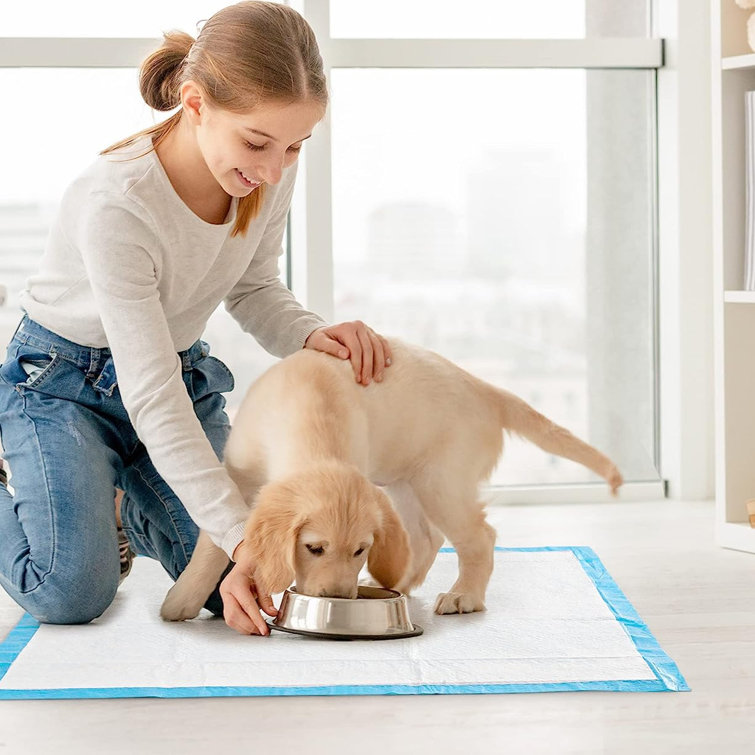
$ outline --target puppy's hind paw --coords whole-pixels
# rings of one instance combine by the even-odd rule
[[[199,613],[203,604],[197,602],[196,598],[192,596],[189,600],[181,592],[180,585],[176,584],[168,592],[162,604],[160,612],[161,618],[166,621],[182,621],[195,618]]]
[[[434,611],[437,614],[469,613],[485,610],[484,600],[480,596],[470,593],[447,592],[439,594],[436,600]]]
[[[623,485],[624,480],[618,468],[613,464],[610,465],[605,472],[604,476],[610,487],[612,496],[617,497],[619,488]]]

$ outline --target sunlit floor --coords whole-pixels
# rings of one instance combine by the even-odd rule
[[[250,698],[167,700],[147,699],[63,701],[0,701],[0,753],[38,755],[80,753],[255,753],[263,750],[276,753],[338,754],[457,753],[623,753],[736,755],[755,752],[755,555],[715,547],[712,502],[658,502],[533,506],[500,506],[489,510],[489,519],[498,531],[500,546],[587,545],[594,549],[668,654],[675,660],[693,691],[686,693],[561,693],[501,695]],[[0,597],[0,637],[4,636],[21,614],[4,593]]]

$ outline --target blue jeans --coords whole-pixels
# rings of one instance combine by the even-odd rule
[[[120,574],[114,499],[115,487],[125,490],[120,515],[133,551],[159,560],[174,581],[187,565],[198,537],[198,529],[175,494],[157,472],[130,421],[121,400],[110,349],[83,346],[64,339],[24,316],[8,347],[6,358],[0,369],[0,433],[14,493],[0,483],[0,585],[22,607],[41,623],[85,623],[101,615],[114,599]],[[233,377],[225,365],[210,355],[206,343],[199,341],[180,354],[186,389],[193,401],[195,412],[220,459],[230,428],[222,393],[233,389]],[[217,588],[205,604],[215,615],[222,616],[222,601]],[[28,376],[21,364],[25,360],[43,368],[40,374]]]

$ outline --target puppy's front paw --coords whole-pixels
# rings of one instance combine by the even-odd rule
[[[185,595],[180,584],[176,583],[168,592],[161,607],[160,614],[162,619],[166,621],[181,621],[195,618],[199,613],[202,607],[203,603],[198,601],[195,595]]]
[[[439,594],[435,602],[434,613],[439,614],[468,613],[485,610],[484,600],[480,596],[470,593],[447,592]]]

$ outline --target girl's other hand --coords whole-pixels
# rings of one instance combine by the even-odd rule
[[[239,561],[227,575],[220,585],[220,593],[223,600],[223,607],[224,619],[227,625],[241,634],[248,635],[268,635],[270,630],[262,615],[261,610],[271,616],[276,616],[278,612],[273,603],[271,596],[259,590],[252,576],[254,569],[254,565],[247,561]]]
[[[356,381],[366,386],[374,379],[377,383],[382,381],[385,368],[391,364],[391,352],[387,340],[360,321],[358,320],[320,328],[312,332],[306,340],[304,347],[325,352],[343,359],[350,358]]]

